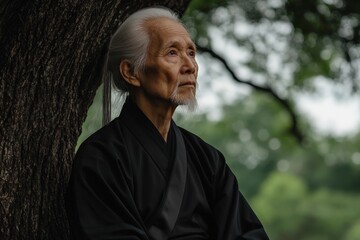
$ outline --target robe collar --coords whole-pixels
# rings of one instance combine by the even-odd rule
[[[123,106],[122,110],[120,114],[121,124],[125,124],[126,126],[133,134],[137,140],[151,157],[163,174],[166,177],[171,164],[174,157],[174,151],[176,139],[174,132],[174,128],[176,128],[176,124],[172,121],[171,122],[169,131],[168,136],[168,140],[166,143],[158,130],[153,124],[135,103],[128,97],[125,102]]]

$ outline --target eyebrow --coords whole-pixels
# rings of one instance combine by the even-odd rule
[[[181,41],[173,40],[169,42],[164,45],[164,48],[169,48],[173,46],[179,46],[183,45],[179,42]],[[196,51],[196,45],[191,41],[187,41],[186,44],[189,49],[189,47]]]

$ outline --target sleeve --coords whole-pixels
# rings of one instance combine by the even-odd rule
[[[217,240],[267,240],[269,239],[261,223],[241,193],[238,189],[237,180],[226,163],[223,155],[219,152],[219,162],[216,170],[214,194],[215,201],[214,208],[214,218],[216,231],[215,235]]]
[[[93,147],[80,148],[75,158],[71,176],[69,184],[67,204],[71,235],[73,239],[90,240],[115,239],[120,240],[124,239],[129,240],[148,240],[145,228],[138,211],[133,200],[131,190],[131,181],[129,175],[129,171],[124,164],[108,154],[109,151],[101,151]]]

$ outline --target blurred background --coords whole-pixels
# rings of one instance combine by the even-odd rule
[[[198,96],[199,108],[192,114],[180,109],[174,117],[177,124],[195,133],[222,151],[238,180],[240,189],[248,200],[263,223],[272,240],[327,240],[331,239],[360,240],[360,19],[360,1],[354,0],[193,0],[183,18],[198,47],[197,59],[200,67]],[[101,87],[83,125],[83,131],[78,141],[79,144],[92,133],[101,127]],[[114,94],[113,117],[117,116],[122,103]]]

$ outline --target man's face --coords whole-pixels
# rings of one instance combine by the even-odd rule
[[[185,28],[180,24],[172,20],[165,18],[159,18],[148,22],[150,40],[147,57],[145,64],[144,72],[140,76],[141,86],[144,94],[151,100],[166,102],[176,106],[179,105],[187,105],[191,106],[196,104],[196,82],[198,70],[198,66],[195,59],[196,47]]]

